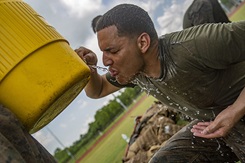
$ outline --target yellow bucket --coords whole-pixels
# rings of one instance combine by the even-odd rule
[[[0,0],[0,86],[0,103],[10,109],[20,120],[30,133],[34,133],[43,127],[51,121],[68,106],[71,101],[80,93],[89,80],[90,71],[88,67],[77,55],[71,48],[66,40],[51,26],[27,4],[20,0]]]

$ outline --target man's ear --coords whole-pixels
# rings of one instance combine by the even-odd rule
[[[148,49],[150,45],[151,40],[149,35],[148,34],[144,32],[145,33],[143,33],[138,37],[137,42],[138,46],[142,53],[145,53]]]

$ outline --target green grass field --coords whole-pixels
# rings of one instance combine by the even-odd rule
[[[121,163],[121,160],[124,154],[127,144],[123,139],[120,134],[125,134],[129,137],[131,134],[133,130],[134,126],[134,120],[135,116],[141,115],[152,105],[154,100],[156,99],[151,96],[150,96],[145,100],[126,117],[124,121],[117,126],[104,140],[97,145],[95,149],[91,152],[81,161],[78,163],[98,163],[96,162],[103,163]],[[236,21],[245,20],[245,5],[241,6],[239,10],[230,17],[231,22],[232,21]],[[90,147],[94,143],[92,143],[86,147],[86,149],[82,149],[76,154],[76,158],[79,159],[84,151]],[[122,116],[124,115],[121,115],[116,121]],[[75,162],[74,160],[69,163]],[[95,139],[94,142],[96,141]]]
[[[231,21],[237,22],[235,21],[245,20],[245,4],[241,6],[234,14],[229,17]]]
[[[127,145],[126,141],[124,140],[123,139],[121,135],[126,134],[129,138],[132,133],[134,126],[134,118],[139,115],[142,115],[153,103],[155,99],[151,96],[148,96],[141,104],[130,113],[130,115],[125,118],[124,121],[119,124],[103,141],[98,144],[96,148],[85,157],[80,163],[97,163],[95,162],[104,163],[120,163]]]

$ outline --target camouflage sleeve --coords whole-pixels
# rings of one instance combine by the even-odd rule
[[[22,163],[28,162],[49,163],[55,163],[56,161],[54,157],[36,140],[32,137],[15,116],[6,108],[1,105],[0,106],[0,154],[1,152],[0,157],[1,162],[18,162]]]
[[[120,88],[127,87],[134,87],[137,86],[131,83],[124,85],[119,84],[114,77],[111,76],[110,73],[107,73],[106,76],[107,80],[113,85]]]

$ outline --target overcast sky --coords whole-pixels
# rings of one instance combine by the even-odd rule
[[[91,28],[91,20],[96,16],[104,13],[109,9],[120,3],[130,3],[138,5],[146,10],[153,20],[159,36],[160,35],[182,29],[182,23],[183,15],[188,6],[191,4],[192,0],[92,0],[23,0],[28,4],[51,25],[66,39],[69,41],[71,47],[74,49],[81,45],[89,48],[98,54],[99,61],[98,65],[102,65],[100,52],[98,48],[96,37]],[[63,150],[63,146],[55,140],[53,135],[48,131],[51,130],[64,146],[71,146],[73,142],[79,140],[81,134],[87,133],[89,123],[93,121],[95,112],[108,102],[108,100],[114,98],[111,96],[96,100],[87,98],[83,90],[79,95],[63,112],[44,128],[32,135],[53,155],[55,149],[59,147]]]

